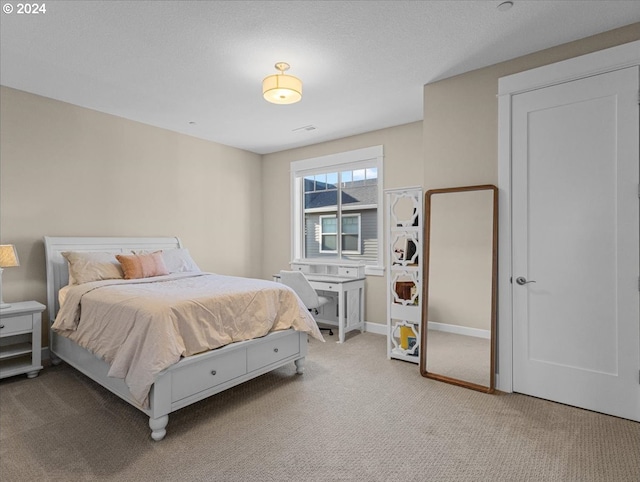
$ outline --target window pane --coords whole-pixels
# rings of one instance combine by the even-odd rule
[[[323,235],[322,238],[322,250],[325,251],[333,251],[337,250],[337,236],[335,235]]]
[[[343,233],[348,234],[358,234],[358,227],[359,225],[357,217],[353,217],[349,216],[350,217],[342,217],[342,227]]]
[[[363,169],[353,170],[353,181],[361,181],[365,179],[365,170]]]
[[[315,186],[314,177],[315,176],[306,176],[308,177],[304,177],[304,192],[310,192],[314,191]]]
[[[322,218],[322,233],[325,234],[329,233],[336,234],[337,232],[337,220],[334,216],[334,218]]]
[[[316,185],[315,190],[317,191],[326,190],[326,174],[317,174],[315,177]]]
[[[320,214],[312,212],[308,212],[304,214],[303,251],[304,258],[316,258],[322,256],[328,256],[335,257],[335,253],[330,254],[322,253],[321,250],[324,250],[322,242],[322,219]],[[329,234],[329,236],[335,237],[335,234]],[[331,247],[332,252],[336,250]],[[335,216],[335,210],[332,214]],[[335,245],[336,241],[332,243]],[[335,233],[335,228],[333,230]]]
[[[319,192],[305,193],[304,200],[304,210],[329,207],[333,207],[333,211],[335,212],[335,207],[337,204],[337,190],[333,190],[327,191],[324,190]],[[331,210],[325,210],[326,212]]]
[[[335,189],[337,188],[338,180],[338,174],[339,173],[336,172],[332,173],[327,173],[326,178],[327,185],[327,189]]]
[[[342,171],[341,174],[341,180],[343,183],[348,182],[352,182],[352,171]]]
[[[358,235],[342,235],[342,251],[359,251],[358,240]]]
[[[377,168],[367,168],[366,171],[366,178],[369,179],[377,179]]]

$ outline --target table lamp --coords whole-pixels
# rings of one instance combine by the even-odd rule
[[[0,245],[0,309],[8,308],[12,305],[3,301],[2,290],[2,273],[5,268],[11,267],[15,267],[19,266],[19,261],[18,257],[17,252],[14,245],[9,244],[5,245]]]

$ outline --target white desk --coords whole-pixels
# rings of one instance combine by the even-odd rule
[[[337,304],[331,303],[320,308],[316,320],[321,323],[338,327],[338,343],[343,343],[347,332],[357,329],[364,332],[365,277],[357,278],[320,274],[304,273],[314,290],[337,294]],[[278,273],[273,277],[275,281],[280,281],[280,277]]]

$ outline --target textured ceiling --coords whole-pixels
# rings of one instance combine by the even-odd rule
[[[500,1],[460,1],[46,1],[46,13],[36,15],[0,14],[0,81],[3,85],[254,152],[267,153],[338,138],[422,119],[423,84],[640,21],[640,1],[518,1],[504,13],[496,8]],[[292,105],[271,105],[261,98],[261,80],[275,71],[273,65],[280,60],[291,64],[290,72],[304,82],[303,101]],[[312,124],[314,130],[298,129]]]

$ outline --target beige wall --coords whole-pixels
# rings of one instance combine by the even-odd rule
[[[263,277],[268,278],[273,274],[289,266],[291,249],[290,200],[290,162],[377,145],[384,145],[384,189],[419,185],[423,175],[422,158],[422,121],[408,124],[305,147],[280,152],[263,156],[263,194],[264,226]],[[368,276],[366,283],[366,296],[365,319],[370,322],[386,324],[386,288],[384,276]]]
[[[497,184],[498,160],[498,79],[504,76],[640,39],[640,22],[619,29],[552,48],[430,84],[424,86],[424,118],[423,122],[424,164],[424,190],[479,184]],[[440,297],[438,310],[448,312],[448,320],[437,320],[446,323],[474,326],[470,323],[460,323],[456,320],[464,320],[470,308],[468,302],[462,303],[460,293],[454,290]]]
[[[248,152],[142,124],[12,89],[2,86],[0,102],[0,234],[2,242],[16,244],[21,263],[19,268],[6,269],[3,275],[4,299],[10,301],[34,299],[46,304],[46,284],[43,236],[153,236],[178,235],[202,269],[225,274],[260,277],[262,255],[261,156]]]

